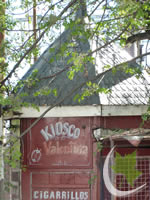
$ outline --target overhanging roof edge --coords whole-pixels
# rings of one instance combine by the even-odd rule
[[[148,105],[116,105],[118,106],[110,105],[84,105],[80,106],[61,106],[55,107],[47,113],[44,117],[90,117],[103,116],[101,117],[116,116],[140,116],[146,112],[148,108]],[[19,119],[24,118],[37,118],[50,107],[48,106],[40,106],[38,111],[35,109],[30,107],[28,108],[23,107],[20,111],[19,109],[20,114],[18,115],[14,113],[10,113],[5,116],[4,119],[8,119],[19,118]]]

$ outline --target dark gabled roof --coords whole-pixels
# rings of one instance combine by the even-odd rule
[[[59,51],[60,46],[60,42],[61,44],[66,42],[70,36],[70,31],[66,31],[42,54],[38,60],[25,75],[22,80],[25,80],[30,77],[35,69],[39,70],[38,71],[37,76],[36,78],[40,80],[36,85],[37,86],[30,87],[24,86],[19,92],[19,93],[24,92],[28,92],[29,96],[24,98],[23,100],[40,105],[50,105],[56,103],[56,99],[58,100],[63,98],[72,90],[83,82],[87,81],[87,77],[81,72],[76,73],[74,78],[73,80],[69,80],[67,76],[67,72],[69,71],[67,64],[68,57],[61,57],[58,59],[56,59],[56,55]],[[52,93],[48,96],[44,96],[40,95],[35,97],[33,94],[37,91],[38,91],[42,89],[50,89],[50,87],[53,91],[56,87],[58,95],[56,98]],[[78,48],[80,48],[79,50],[83,52],[87,52],[90,48],[88,41],[85,42],[79,43],[78,44]],[[89,62],[88,69],[88,78],[89,78],[95,75],[95,71],[94,66],[90,63]],[[98,96],[91,97],[91,98],[85,102],[82,103],[85,104],[91,104],[91,102],[93,102],[97,104],[99,104],[99,100]],[[62,105],[68,105],[77,104],[73,101],[73,97],[70,97],[64,101]],[[50,51],[53,47],[55,50],[52,54]],[[54,62],[50,62],[51,59],[54,59]],[[57,76],[53,76],[53,75],[58,73],[58,75]],[[62,70],[65,70],[61,73],[58,72],[62,71]],[[47,77],[50,76],[50,78],[44,78]]]
[[[129,54],[125,51],[116,45],[110,45],[106,48],[101,49],[98,54],[95,54],[95,65],[90,62],[86,65],[86,70],[76,73],[73,80],[68,80],[67,72],[69,71],[67,62],[69,57],[59,57],[59,59],[56,59],[56,54],[59,52],[61,45],[68,41],[70,39],[70,31],[66,30],[54,43],[50,45],[48,49],[43,53],[37,61],[28,71],[24,76],[23,80],[29,79],[36,68],[38,71],[36,78],[40,80],[35,86],[26,87],[28,86],[26,84],[18,93],[26,92],[30,95],[26,97],[23,97],[22,101],[27,101],[41,106],[44,105],[50,105],[54,104],[65,97],[72,91],[79,86],[84,82],[89,80],[97,74],[103,71],[103,67],[106,63],[113,64],[117,64],[127,60],[130,58]],[[65,101],[60,103],[62,105],[81,105],[104,104],[136,104],[136,101],[131,101],[131,97],[128,102],[126,96],[131,92],[134,100],[134,94],[130,91],[132,84],[136,86],[141,83],[141,88],[143,88],[143,84],[141,81],[134,77],[132,82],[132,75],[126,73],[122,70],[118,70],[116,73],[108,72],[105,76],[100,78],[97,82],[98,83],[100,79],[100,86],[103,87],[112,89],[112,93],[108,94],[93,95],[85,99],[79,103],[78,101],[74,101],[73,98],[76,94],[82,92],[83,88],[78,89],[74,94],[65,99]],[[93,47],[93,43],[86,40],[76,40],[77,48],[79,52],[84,54],[90,51]],[[51,93],[46,96],[44,95],[34,96],[34,93],[42,89],[49,90],[51,87],[51,90],[57,89],[58,96],[56,97]],[[141,90],[138,93],[138,98],[141,101],[137,101],[139,105],[140,104],[146,103],[147,100],[142,92],[142,97],[140,96]],[[137,63],[132,63],[129,67],[137,67]],[[149,83],[144,81],[149,88]],[[50,49],[54,49],[54,52],[51,52]],[[53,58],[54,62],[50,62]],[[144,88],[142,91],[145,92]],[[57,76],[53,75],[57,74]],[[126,90],[126,94],[124,93]]]

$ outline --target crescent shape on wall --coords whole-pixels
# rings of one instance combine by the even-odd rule
[[[110,157],[112,153],[113,152],[115,147],[113,147],[107,156],[104,163],[103,172],[103,177],[105,185],[108,191],[114,196],[119,197],[123,197],[128,196],[134,193],[138,192],[146,186],[146,183],[142,185],[137,188],[127,191],[122,191],[115,188],[111,182],[111,180],[109,176],[109,163]]]

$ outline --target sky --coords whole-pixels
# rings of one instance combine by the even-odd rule
[[[15,30],[24,29],[32,30],[33,29],[32,20],[33,13],[32,9],[30,10],[28,19],[27,16],[26,18],[26,13],[23,13],[23,10],[19,8],[21,4],[21,0],[15,0],[17,1],[12,1],[14,2],[13,6],[16,7],[16,8],[11,11],[13,13],[11,13],[14,19],[18,19],[19,23],[14,27]],[[9,36],[5,36],[12,40],[12,42],[16,48],[19,48],[19,44],[20,46],[24,41],[26,39],[23,39],[23,32],[16,31],[12,31],[14,32],[9,33]],[[20,79],[30,67],[33,63],[33,59],[32,58],[31,65],[26,63],[25,61],[22,62],[20,66],[22,67],[18,70],[17,71],[17,75]],[[39,4],[41,5],[37,6],[37,11],[38,19],[40,19],[48,9],[48,4]],[[40,42],[40,53],[39,55],[50,45],[52,41],[50,41],[48,36],[44,38],[46,42],[44,44],[44,41]],[[55,30],[57,29],[53,28],[51,34],[53,33],[55,38],[63,32],[64,28],[65,27],[61,26],[61,30]],[[147,42],[145,41],[142,42],[143,46],[143,53],[145,53],[146,49],[147,47],[149,51],[150,44],[147,45]],[[7,59],[10,59],[9,64],[9,70],[11,70],[15,64],[16,62],[11,61],[10,57]],[[101,14],[99,9],[93,14],[95,15],[95,19]],[[15,82],[16,82],[17,79],[14,75],[11,80]],[[18,37],[22,36],[22,42],[21,40],[13,39]],[[53,12],[53,13],[57,15],[57,10],[56,8]],[[149,66],[150,64],[150,59],[147,59]],[[30,21],[29,19],[31,19],[31,23],[28,22]]]

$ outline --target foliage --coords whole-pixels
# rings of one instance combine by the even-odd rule
[[[91,172],[91,177],[88,182],[89,185],[94,184],[95,180],[96,182],[97,176],[96,172],[92,171]]]
[[[140,126],[142,127],[146,121],[150,121],[150,105],[147,110],[147,112],[142,115],[142,122]]]
[[[99,35],[106,46],[109,42],[114,41],[118,42],[123,46],[129,38],[135,34],[146,31],[149,24],[149,1],[138,1],[132,0],[128,1],[112,0],[114,1],[106,0],[101,1],[95,0],[87,0],[82,2],[80,1],[73,1],[72,5],[70,1],[56,1],[55,3],[47,0],[43,1],[39,0],[33,1],[34,0],[18,1],[18,4],[12,4],[12,0],[6,0],[5,2],[1,0],[0,6],[4,8],[0,9],[6,11],[2,13],[1,21],[2,20],[1,32],[5,32],[5,38],[4,42],[5,56],[1,57],[0,59],[2,63],[1,70],[6,80],[1,83],[0,90],[5,93],[3,101],[8,102],[7,97],[8,99],[12,92],[16,91],[16,81],[18,90],[18,85],[23,86],[24,82],[18,82],[19,75],[21,71],[29,68],[33,63],[33,57],[38,55],[61,33],[59,32],[65,28],[71,30],[70,35],[70,39],[66,42],[60,45],[60,50],[56,55],[56,59],[60,59],[61,56],[66,56],[69,58],[67,62],[70,67],[68,73],[68,77],[71,81],[77,72],[81,72],[84,74],[86,70],[86,64],[89,62],[94,63],[94,58],[91,52],[83,54],[75,50],[76,43],[73,41],[77,40],[82,42],[87,39],[94,40]],[[78,99],[80,101],[94,92],[109,92],[104,88],[98,89],[94,82],[90,87],[89,85],[90,81],[83,93]],[[33,30],[32,23],[32,9],[35,2],[36,2],[37,14],[37,19],[36,30]],[[35,76],[29,78],[27,85],[30,87],[38,81]],[[76,14],[80,7],[83,16],[79,18]],[[12,63],[17,63],[17,65],[10,76],[10,72],[12,69]],[[126,71],[133,74],[136,73],[136,69],[127,69]],[[40,95],[40,92],[43,96],[43,91],[38,91],[34,95]],[[35,41],[34,35],[34,31],[36,31],[37,37],[37,41]],[[14,11],[20,8],[20,15]],[[65,11],[66,5],[71,5]],[[50,62],[54,62],[54,58],[51,58]],[[85,8],[84,2],[88,8]],[[30,48],[34,46],[37,48]],[[19,15],[22,19],[18,18]],[[96,17],[98,14],[99,18]]]
[[[16,97],[15,93],[24,86],[30,87],[34,86],[41,81],[37,74],[38,71],[34,71],[30,77],[26,80],[25,78],[21,79],[20,73],[27,71],[33,64],[34,57],[39,57],[44,50],[60,36],[64,29],[70,30],[68,40],[60,43],[60,49],[51,48],[50,51],[54,55],[47,62],[53,64],[54,61],[67,58],[67,64],[68,70],[67,75],[70,80],[73,80],[76,74],[79,73],[86,78],[85,84],[81,85],[81,89],[83,86],[82,94],[77,93],[73,98],[79,102],[94,94],[111,92],[110,90],[99,86],[97,82],[97,76],[92,80],[88,77],[87,68],[88,64],[94,64],[95,60],[94,54],[113,43],[118,43],[123,46],[131,42],[139,41],[145,39],[149,40],[150,38],[146,36],[150,26],[150,10],[149,1],[123,0],[59,0],[55,1],[47,0],[17,0],[15,4],[13,0],[0,0],[0,74],[0,103],[4,114],[10,111],[18,110],[22,106],[31,106],[38,109],[38,106],[27,102],[21,101],[21,98],[29,94],[25,93],[19,93]],[[6,145],[10,150],[9,154],[6,153],[6,158],[5,162],[15,168],[21,156],[18,145],[16,142],[16,138],[12,135]],[[100,47],[97,47],[93,50],[88,50],[84,53],[78,49],[78,43],[83,43],[87,40],[94,40],[98,37],[102,43]],[[37,89],[33,95],[35,97],[48,95],[59,96],[57,88],[45,88],[43,89]],[[124,63],[124,71],[133,75],[136,74],[139,76],[143,73],[137,69],[129,68]],[[104,69],[106,70],[103,74],[111,71],[115,74],[118,69],[118,66],[111,66],[108,62]],[[139,173],[134,171],[135,162],[134,162],[131,169],[133,173],[133,177],[126,177],[132,186],[134,178],[136,178]],[[37,19],[36,29],[33,28],[33,17],[32,10],[35,5],[37,12],[36,20]],[[131,158],[135,161],[135,154],[131,154]],[[127,176],[125,169],[122,169],[124,174]],[[149,74],[149,68],[144,66],[147,71]],[[118,169],[114,167],[114,171],[118,172],[119,168]],[[130,157],[128,154],[123,160]],[[120,161],[116,160],[116,166]],[[52,76],[56,77],[58,73],[57,73]],[[116,159],[120,157],[118,153]],[[15,149],[14,142],[17,147]],[[65,68],[61,71],[64,72]]]

